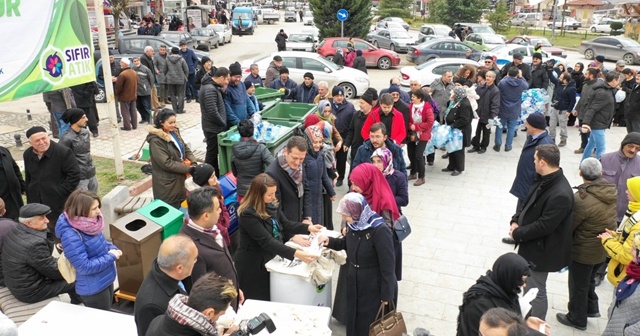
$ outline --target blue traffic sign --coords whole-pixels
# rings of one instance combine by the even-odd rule
[[[347,10],[343,9],[339,9],[337,12],[337,18],[338,20],[343,22],[347,20],[349,16],[349,14]]]

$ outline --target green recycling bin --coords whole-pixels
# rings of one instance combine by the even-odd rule
[[[276,100],[272,100],[260,102],[263,104],[263,107],[260,113],[261,113],[270,109],[281,102],[281,99],[279,98],[274,99]]]
[[[184,213],[181,211],[171,206],[159,199],[155,199],[154,201],[144,206],[135,212],[139,214],[155,223],[163,228],[162,235],[163,240],[179,232],[184,220]]]
[[[254,94],[258,100],[259,101],[264,103],[265,102],[274,100],[279,98],[284,95],[284,93],[279,91],[279,90],[257,86],[255,89],[255,94]]]
[[[232,146],[239,141],[230,139],[238,134],[237,126],[234,126],[227,131],[218,134],[218,138],[219,152],[218,157],[220,169],[220,174],[221,176],[231,171]],[[270,124],[290,127],[287,131],[280,134],[277,138],[272,141],[264,143],[271,153],[275,155],[286,143],[293,135],[295,130],[303,124],[299,122],[280,120],[269,120]]]
[[[315,104],[298,103],[290,102],[281,102],[268,109],[264,109],[261,113],[263,120],[274,121],[291,121],[303,123],[305,118],[312,113],[316,112],[317,108]]]

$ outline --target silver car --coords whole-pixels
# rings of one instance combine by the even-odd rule
[[[586,59],[591,60],[597,55],[601,55],[610,60],[624,60],[626,64],[632,65],[640,63],[640,44],[630,38],[614,36],[603,36],[587,41],[580,42],[579,52],[583,54]]]
[[[198,42],[198,49],[206,51],[210,51],[211,47],[216,48],[221,44],[221,40],[217,33],[213,29],[205,28],[196,28],[191,30],[191,34]]]
[[[407,52],[409,47],[415,45],[415,41],[406,31],[402,30],[392,30],[382,29],[375,32],[373,32],[368,35],[368,39],[374,46],[398,52]]]

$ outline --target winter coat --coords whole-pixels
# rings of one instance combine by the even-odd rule
[[[385,179],[386,179],[390,187],[395,199],[397,206],[400,211],[400,208],[408,205],[409,203],[408,187],[407,176],[403,174],[399,171],[394,169],[394,173],[389,175],[385,175]]]
[[[640,290],[636,289],[630,296],[618,303],[616,299],[616,290],[613,291],[613,297],[608,312],[608,322],[603,332],[602,336],[631,336],[640,335],[640,314],[637,313],[640,309]]]
[[[179,204],[186,199],[186,190],[184,184],[186,176],[189,172],[189,166],[181,162],[185,159],[189,159],[193,165],[196,163],[196,159],[186,143],[181,137],[178,128],[173,133],[176,135],[184,150],[184,154],[181,154],[180,150],[174,142],[171,134],[167,133],[160,129],[150,126],[148,129],[149,133],[145,139],[149,144],[149,150],[153,167],[152,180],[152,189],[156,199],[160,199],[169,204],[178,208]]]
[[[195,73],[199,63],[199,61],[195,54],[195,52],[191,49],[186,48],[188,49],[187,50],[183,52],[182,50],[179,50],[179,55],[185,60],[188,67],[188,75],[195,74]]]
[[[318,105],[320,101],[325,100],[329,101],[331,102],[333,98],[331,90],[328,90],[328,92],[325,97],[320,97],[320,94],[316,95],[316,96],[314,99],[314,104]]]
[[[201,89],[202,81],[203,77],[207,74],[207,71],[203,68],[205,67],[201,67],[196,73],[194,83],[194,88],[195,86],[196,90],[200,90]],[[212,70],[211,73],[214,73]]]
[[[306,189],[310,192],[309,196],[312,222],[315,224],[320,224],[326,227],[326,219],[324,217],[323,193],[325,193],[332,197],[336,195],[336,193],[332,185],[331,179],[328,176],[323,153],[325,149],[321,148],[319,152],[314,152],[313,148],[309,148],[303,162],[304,175],[305,177],[304,181]]]
[[[352,156],[354,156],[358,148],[365,142],[360,132],[365,122],[368,117],[368,114],[364,114],[362,111],[358,110],[353,114],[351,122],[348,129],[347,135],[344,139],[344,146],[350,147],[352,152]]]
[[[332,113],[335,117],[335,127],[340,134],[342,138],[346,138],[348,131],[353,115],[355,112],[355,108],[353,104],[345,99],[341,104],[337,104],[334,100],[330,100],[330,104],[332,109]]]
[[[406,176],[408,176],[406,170],[406,164],[404,158],[402,154],[402,148],[391,140],[387,139],[385,142],[386,147],[390,150],[393,156],[393,163],[394,169],[401,172]],[[366,140],[358,149],[355,157],[351,165],[351,171],[358,165],[362,163],[366,163],[371,162],[371,156],[375,150],[372,145],[370,140]]]
[[[499,115],[501,99],[500,96],[500,91],[495,84],[490,86],[483,84],[479,84],[475,92],[479,95],[477,112],[480,122],[484,123],[488,123],[492,119]]]
[[[303,82],[297,86],[295,94],[295,101],[297,102],[310,104],[314,104],[314,99],[318,94],[318,88],[316,84],[312,83],[311,87],[307,87]]]
[[[134,307],[134,317],[137,328],[138,336],[143,336],[147,334],[147,330],[153,319],[165,313],[169,302],[172,297],[177,294],[188,294],[180,287],[179,281],[170,277],[163,271],[159,268],[156,258],[153,262],[149,271],[146,275],[138,291]]]
[[[430,86],[431,90],[431,96],[433,100],[437,103],[438,107],[442,110],[446,107],[451,95],[451,91],[453,90],[454,86],[452,82],[446,84],[440,79],[435,79]]]
[[[300,222],[306,218],[311,216],[311,210],[310,191],[306,185],[304,185],[304,176],[303,179],[304,191],[302,196],[298,195],[297,187],[294,181],[290,176],[280,165],[276,157],[267,168],[265,173],[274,178],[277,182],[276,196],[282,213],[289,221]]]
[[[602,155],[600,160],[602,165],[602,177],[611,183],[617,186],[618,193],[617,208],[617,222],[621,224],[628,206],[628,199],[625,191],[627,190],[627,180],[632,177],[640,176],[640,156],[637,155],[630,159],[625,156],[621,149],[615,152],[607,153]]]
[[[549,85],[550,78],[555,76],[549,76],[548,71],[545,65],[541,64],[537,67],[533,66],[531,69],[531,81],[530,88],[535,88],[542,89],[546,91]]]
[[[282,34],[278,33],[275,38],[275,41],[279,49],[285,49],[286,47],[286,42],[288,38],[289,37],[285,34]]]
[[[627,92],[627,96],[624,102],[624,114],[625,120],[635,120],[640,119],[640,84],[635,84],[634,87]]]
[[[155,85],[156,80],[155,78],[156,70],[152,57],[147,56],[144,52],[140,57],[140,61],[142,65],[146,67],[150,70],[152,74],[151,79],[152,77],[152,79],[151,83]]]
[[[404,124],[404,116],[397,110],[393,109],[391,113],[393,114],[392,122],[392,126],[391,130],[387,129],[387,136],[398,144],[402,143],[406,137],[406,128]],[[369,134],[371,126],[375,123],[381,122],[381,111],[380,107],[375,107],[371,112],[366,120],[364,125],[361,131],[361,135],[365,140],[369,140]]]
[[[556,76],[551,76],[551,80],[555,86],[554,90],[553,101],[558,102],[552,106],[559,111],[573,111],[576,101],[576,88],[575,83],[573,80],[569,83],[565,85],[565,84],[560,83],[560,81],[554,77]]]
[[[110,61],[111,76],[114,77],[118,77],[122,70],[121,66],[119,61],[114,61],[112,64]],[[97,78],[104,83],[104,67],[101,69],[103,70],[98,73]],[[115,81],[113,84],[114,88],[115,86]],[[49,91],[52,92],[56,92],[54,91]],[[43,95],[45,94],[47,93],[43,93]]]
[[[253,77],[255,76],[251,73],[245,78],[245,82],[248,81],[254,84],[255,85],[263,86],[262,77],[261,79],[260,75]]]
[[[153,72],[147,67],[143,65],[138,66],[140,67],[132,67],[136,72],[138,77],[137,94],[139,96],[147,96],[151,95],[151,91],[153,87],[154,83],[154,79]]]
[[[266,87],[270,87],[270,84],[274,81],[278,79],[279,79],[279,73],[280,67],[276,66],[276,64],[272,61],[271,61],[266,71],[266,73],[264,82],[264,86]]]
[[[617,196],[616,185],[609,182],[602,177],[589,183],[584,183],[576,188],[578,190],[574,195],[574,210],[573,227],[572,250],[572,260],[585,265],[595,265],[604,262],[606,258],[606,253],[602,247],[601,240],[596,237],[606,229],[615,230],[617,226],[615,217]]]
[[[81,84],[71,87],[76,105],[76,107],[81,108],[90,108],[95,107],[95,96],[98,92],[98,88],[96,82],[89,82]]]
[[[295,81],[290,78],[289,77],[285,83],[278,77],[269,84],[270,88],[278,90],[284,87],[285,93],[281,98],[283,99],[294,100],[296,96],[297,84]]]
[[[79,132],[75,132],[71,127],[62,137],[58,143],[71,149],[77,160],[81,174],[80,180],[87,179],[94,177],[96,173],[96,169],[94,165],[90,151],[91,143],[91,133],[84,128],[81,128]]]
[[[64,253],[67,258],[76,271],[76,276],[75,289],[77,294],[83,296],[88,296],[96,294],[102,291],[108,287],[115,281],[116,273],[115,256],[108,251],[119,248],[107,241],[103,233],[101,232],[95,235],[89,235],[79,230],[73,228],[65,215],[61,215],[57,221],[55,231],[57,236],[61,241]]]
[[[277,255],[288,260],[294,260],[295,249],[284,245],[282,237],[308,233],[308,225],[288,219],[280,208],[276,209],[276,213],[265,219],[260,217],[253,208],[247,208],[244,212],[239,214],[239,228],[240,242],[234,257],[234,261],[237,268],[239,283],[246,299],[253,299],[270,301],[270,276],[264,265]],[[279,237],[274,237],[274,226],[279,227]]]
[[[172,54],[167,56],[167,64],[165,76],[166,84],[179,85],[184,85],[187,81],[189,74],[189,68],[184,58],[178,54]]]
[[[579,120],[583,120],[586,113],[588,107],[593,98],[593,89],[596,83],[600,81],[597,79],[593,80],[585,80],[583,84],[582,89],[581,96],[574,109],[577,111],[577,117]]]
[[[636,221],[640,216],[637,211],[630,218],[625,216],[617,229],[621,232],[616,234],[613,238],[603,239],[601,242],[606,252],[609,256],[611,258],[608,264],[607,273],[607,278],[615,287],[626,275],[626,269],[630,262],[635,259],[635,254],[630,253],[632,248],[635,235],[640,233],[640,224]]]
[[[345,66],[345,59],[342,54],[336,52],[336,53],[333,57],[333,61],[336,65],[341,66]]]
[[[131,68],[126,68],[118,75],[115,88],[115,94],[117,95],[118,101],[125,102],[129,102],[136,101],[137,97],[138,77],[136,71]]]
[[[512,62],[510,62],[508,63],[502,67],[501,72],[500,70],[501,81],[507,77],[508,77],[508,72],[511,67],[514,66],[521,70],[522,72],[522,76],[530,87],[532,83],[531,69],[529,65],[525,63],[521,63],[521,64],[517,66]]]
[[[572,75],[572,79],[575,81],[576,85],[577,94],[581,94],[582,93],[582,89],[584,82],[585,78],[583,73],[581,72],[573,72]]]
[[[57,261],[52,255],[54,240],[53,234],[49,230],[39,231],[30,228],[23,224],[18,224],[11,231],[4,241],[2,256],[2,265],[5,284],[16,299],[25,303],[35,303],[59,295],[67,285],[58,268]]]
[[[593,87],[593,98],[590,104],[586,108],[586,112],[582,121],[582,125],[587,125],[591,127],[591,129],[609,129],[615,113],[615,101],[614,97],[616,89],[609,86],[609,84],[599,80]]]
[[[9,234],[18,224],[15,220],[8,218],[0,217],[0,286],[5,287],[4,276],[2,272],[2,262],[1,264],[2,256],[2,249],[4,242],[6,238]]]
[[[24,202],[22,198],[22,193],[27,189],[20,169],[16,162],[11,155],[10,151],[4,147],[0,146],[0,198],[2,198],[5,203],[6,214],[3,217],[17,220],[19,216],[19,208],[23,206]]]
[[[362,56],[357,56],[353,61],[353,68],[361,71],[365,73],[367,73],[366,62],[365,58]]]
[[[62,90],[56,90],[43,93],[43,99],[51,104],[51,112],[58,113],[63,113],[67,110],[67,106],[62,93]],[[112,69],[113,72],[113,66]]]
[[[535,152],[538,145],[547,144],[554,144],[553,140],[549,135],[547,131],[545,131],[535,138],[528,135],[521,153],[519,159],[516,171],[516,176],[509,192],[521,201],[524,201],[534,180],[537,175],[535,170],[534,159]]]
[[[452,128],[458,129],[462,132],[463,136],[463,148],[470,146],[472,128],[473,112],[471,108],[471,104],[467,98],[464,98],[457,106],[452,108],[449,112],[446,117],[446,121],[447,125],[451,125]]]
[[[347,53],[344,57],[344,62],[345,66],[349,67],[353,67],[355,58],[357,57],[355,51],[350,51],[352,52],[347,52]]]
[[[231,166],[233,174],[237,177],[237,191],[239,196],[245,196],[254,177],[265,171],[266,167],[270,165],[274,160],[273,156],[269,151],[264,144],[259,143],[253,138],[242,138],[239,142],[234,144],[232,147]]]
[[[573,214],[574,202],[572,188],[563,173],[562,168],[555,172],[538,178],[532,185],[521,209],[516,212],[510,221],[520,225],[512,232],[513,238],[518,246],[518,254],[535,265],[532,271],[541,272],[555,272],[569,265],[571,258],[571,249]]]
[[[168,54],[163,56],[158,53],[153,55],[153,64],[155,69],[157,70],[156,75],[156,79],[159,84],[166,84],[167,80],[166,78],[166,74],[168,70],[168,66],[167,64],[168,60],[167,58]]]
[[[256,111],[253,109],[253,105],[247,103],[248,97],[244,83],[238,82],[236,85],[228,84],[224,97],[224,101],[227,114],[227,126],[230,127],[239,124],[243,120],[250,118]]]
[[[201,114],[201,124],[205,134],[209,133],[218,134],[227,130],[227,117],[226,108],[222,92],[222,87],[213,81],[212,77],[208,73],[203,77],[201,89],[199,93],[199,99]]]
[[[182,324],[177,321],[173,318],[168,315],[163,313],[163,314],[153,319],[149,326],[146,336],[173,336],[177,335],[184,336],[202,336],[204,335],[192,327],[187,325]]]
[[[420,135],[418,136],[419,141],[430,141],[432,134],[432,129],[434,122],[435,114],[434,116],[433,107],[429,103],[425,101],[421,113],[421,118],[423,120],[419,123],[414,123],[413,112],[414,108],[412,104],[408,106],[410,118],[409,122],[409,126],[415,126],[415,132]]]
[[[51,212],[47,217],[51,223],[55,223],[62,212],[66,201],[68,197],[76,188],[81,178],[81,172],[77,161],[73,153],[69,148],[51,141],[50,147],[39,160],[32,147],[27,148],[23,155],[24,162],[27,203],[39,203],[47,205],[51,208]]]
[[[528,85],[525,79],[507,76],[502,79],[498,85],[501,100],[499,117],[504,121],[506,119],[514,120],[520,117],[522,98],[522,92],[528,89]]]

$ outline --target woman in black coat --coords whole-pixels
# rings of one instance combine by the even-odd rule
[[[22,193],[25,192],[25,183],[20,169],[13,158],[10,152],[7,148],[0,146],[0,197],[4,201],[6,212],[4,215],[0,213],[1,217],[9,218],[18,221],[19,210],[24,204],[22,197]]]
[[[356,50],[356,56],[353,62],[353,68],[357,69],[365,73],[367,73],[366,62],[365,58],[361,55],[363,55],[362,50]]]
[[[311,212],[312,222],[326,226],[326,221],[324,207],[323,193],[326,192],[334,202],[336,194],[331,181],[327,173],[324,156],[325,149],[323,148],[324,140],[323,132],[317,125],[313,125],[306,128],[305,135],[309,147],[303,163],[305,177],[304,182],[308,190],[310,190]]]
[[[238,275],[239,288],[243,290],[245,299],[252,299],[270,301],[270,276],[264,265],[277,255],[290,261],[296,258],[308,263],[316,259],[315,255],[286,246],[283,242],[283,237],[287,235],[319,232],[323,228],[319,225],[309,225],[289,221],[283,214],[277,203],[276,193],[277,185],[275,179],[264,173],[258,175],[253,179],[248,191],[238,210],[240,242],[234,258],[236,268]]]
[[[472,127],[471,123],[473,118],[473,111],[470,103],[466,95],[466,89],[462,87],[457,87],[452,90],[451,97],[448,107],[445,113],[445,117],[446,123],[455,129],[459,129],[463,135],[463,142],[462,149],[449,153],[448,154],[449,163],[447,167],[441,170],[444,172],[452,172],[451,175],[456,176],[460,175],[465,168],[465,148],[470,145]]]
[[[353,192],[345,195],[338,205],[337,212],[341,214],[348,227],[345,237],[341,238],[320,237],[319,241],[330,249],[347,251],[347,303],[349,308],[347,312],[347,336],[357,336],[368,335],[370,325],[374,322],[381,304],[386,304],[385,314],[390,308],[397,294],[397,283],[395,275],[395,263],[392,233],[382,217],[373,211],[369,206],[364,196]]]

